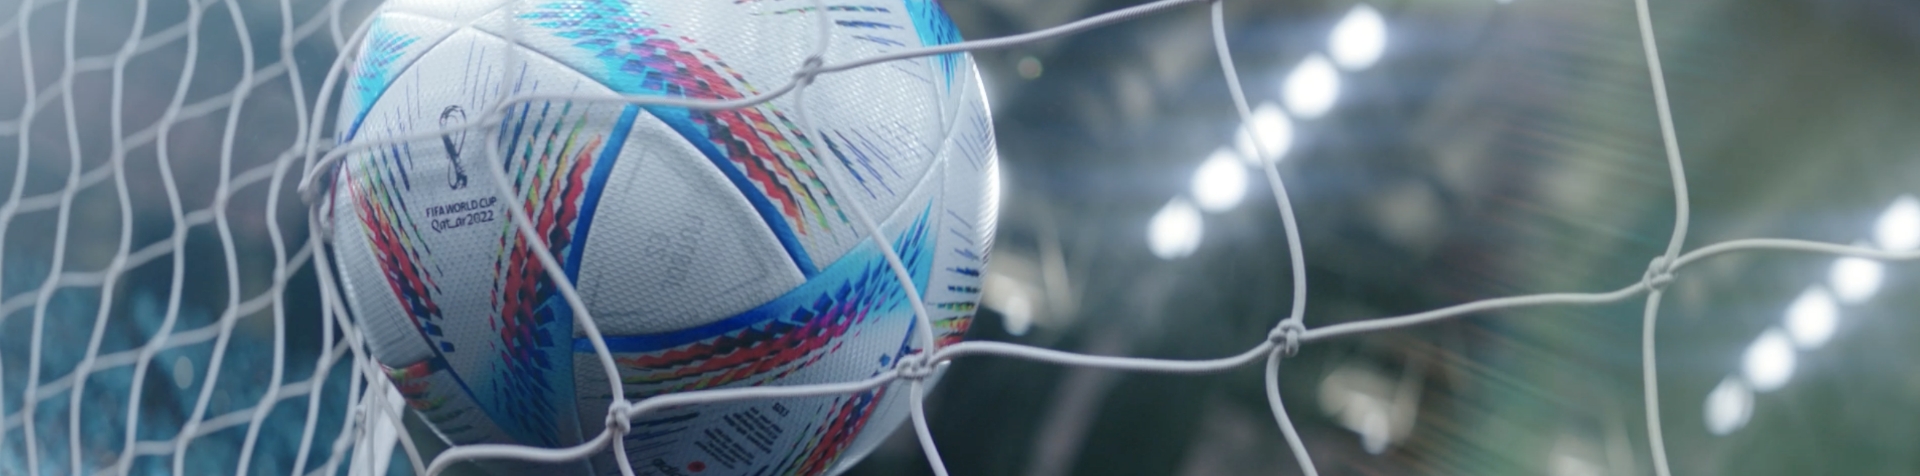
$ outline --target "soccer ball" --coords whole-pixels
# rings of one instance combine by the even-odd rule
[[[792,95],[740,110],[706,111],[622,103],[620,95],[722,100],[754,97],[785,84],[814,48],[820,13],[809,2],[734,0],[410,0],[389,2],[373,14],[340,104],[337,142],[351,148],[333,180],[333,248],[345,296],[374,353],[412,409],[449,444],[506,443],[552,448],[580,444],[604,431],[611,389],[593,346],[534,251],[550,251],[604,335],[628,399],[707,388],[852,382],[887,371],[906,356],[927,353],[905,291],[879,250],[888,245],[898,254],[931,313],[936,347],[960,341],[972,320],[996,219],[997,167],[990,119],[979,79],[967,54],[949,54],[898,61],[820,76],[798,104]],[[905,380],[860,394],[676,407],[640,416],[619,443],[642,474],[819,474],[842,471],[884,439],[907,415]],[[832,1],[829,63],[959,40],[957,30],[934,0]],[[618,473],[611,449],[564,467],[574,473]],[[508,206],[523,208],[541,239],[530,242],[515,230]],[[476,121],[486,126],[405,143],[398,138]],[[851,211],[857,205],[879,223],[882,237],[864,236]],[[501,193],[496,171],[502,172],[513,193]],[[813,129],[800,127],[803,108]]]

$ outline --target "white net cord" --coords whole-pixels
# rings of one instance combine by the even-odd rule
[[[1507,309],[1616,303],[1645,295],[1641,349],[1648,441],[1656,474],[1669,476],[1658,399],[1655,328],[1664,289],[1683,270],[1710,257],[1755,251],[1794,251],[1893,261],[1920,258],[1920,253],[1787,239],[1744,239],[1685,249],[1691,204],[1647,1],[1635,0],[1634,6],[1674,193],[1675,222],[1666,247],[1640,280],[1610,291],[1537,294],[1476,301],[1424,312],[1313,327],[1306,324],[1307,273],[1298,224],[1276,161],[1261,161],[1283,226],[1292,282],[1290,310],[1259,343],[1239,354],[1201,361],[1089,355],[999,342],[967,341],[899,360],[892,370],[864,380],[807,386],[771,386],[690,391],[628,401],[601,330],[554,256],[544,247],[530,247],[586,333],[613,389],[606,427],[582,444],[559,448],[490,444],[455,446],[429,459],[410,437],[403,422],[404,406],[347,311],[326,246],[333,208],[326,180],[344,157],[359,151],[496,125],[513,106],[541,100],[611,101],[606,97],[540,93],[500,97],[497,108],[457,125],[335,146],[324,140],[341,79],[368,27],[365,20],[349,30],[342,20],[372,7],[364,1],[273,2],[278,21],[277,60],[258,66],[247,13],[269,8],[233,0],[182,0],[188,11],[181,23],[147,34],[150,0],[132,2],[132,30],[114,53],[78,56],[76,18],[83,5],[119,0],[22,0],[0,37],[19,43],[26,98],[18,116],[0,121],[0,138],[14,138],[14,177],[0,213],[0,264],[9,259],[10,227],[41,214],[52,214],[50,261],[24,294],[0,296],[0,325],[11,319],[30,319],[24,378],[6,374],[14,354],[0,353],[0,383],[16,377],[25,382],[20,391],[0,390],[0,474],[204,473],[194,452],[229,444],[238,449],[220,473],[251,474],[269,465],[253,458],[266,433],[298,433],[293,460],[271,471],[290,474],[381,474],[402,459],[418,474],[437,475],[462,462],[496,460],[562,462],[586,459],[611,448],[622,475],[636,475],[620,442],[636,418],[679,405],[853,393],[908,380],[912,428],[935,475],[948,475],[923,409],[929,380],[941,365],[966,357],[997,356],[1079,367],[1182,374],[1222,372],[1264,360],[1264,396],[1301,472],[1318,473],[1284,406],[1278,380],[1283,361],[1310,343]],[[1101,26],[1207,3],[1212,39],[1238,118],[1247,123],[1254,117],[1227,44],[1222,0],[1158,0],[1027,33],[828,63],[832,16],[821,0],[808,0],[812,8],[801,17],[818,25],[812,54],[796,66],[789,82],[759,95],[727,102],[630,95],[613,101],[637,105],[712,110],[745,108],[793,93],[801,130],[816,133],[804,106],[809,86],[840,71],[932,55],[1002,48],[1067,36]],[[161,424],[147,410],[148,374],[168,364],[163,355],[204,344],[211,346],[210,358],[174,435],[148,435]],[[177,82],[159,118],[130,133],[122,112],[130,63],[178,43],[186,51]],[[132,349],[107,350],[119,313],[130,308],[122,286],[130,272],[166,258],[170,277],[157,323]],[[82,194],[111,184],[119,227],[111,259],[96,270],[69,264],[68,242],[84,238],[72,220]],[[46,328],[58,322],[59,296],[70,290],[86,291],[97,299],[85,349],[67,371],[47,379]],[[231,91],[191,101],[204,33],[217,10],[232,24],[240,54],[238,83]],[[252,164],[238,149],[244,109],[268,91],[290,100],[297,121],[280,151]],[[129,171],[128,155],[151,146],[171,227],[164,238],[138,245],[134,215],[155,180]],[[108,144],[85,141],[77,76],[101,70],[112,74]],[[223,295],[210,323],[189,320],[188,255],[224,266]],[[273,355],[263,375],[222,376],[242,326],[269,327]],[[173,152],[180,125],[225,111],[215,164],[193,163]],[[64,5],[59,77],[44,86],[35,59],[53,50],[32,39],[36,11]],[[901,259],[889,246],[878,246],[914,311],[919,342],[934,349],[933,323]],[[128,369],[129,395],[119,407],[95,408],[89,388],[97,376]],[[119,417],[118,444],[97,448],[88,438],[90,412],[112,412]],[[271,248],[264,289],[251,295],[246,244],[257,239]],[[323,71],[294,62],[295,50],[318,46],[338,53],[315,90],[302,83]],[[57,190],[29,195],[28,177],[38,161],[66,167]],[[193,189],[175,169],[218,173],[205,206],[185,200]],[[250,402],[217,404],[223,380],[245,379],[261,393]],[[312,309],[290,308],[293,282],[310,278],[319,292]],[[302,205],[309,236],[287,236],[279,211]],[[60,129],[66,155],[36,149],[36,128]],[[880,238],[880,229],[859,202],[851,201],[851,215],[862,236]],[[294,359],[288,341],[301,332],[318,332],[315,355]],[[524,208],[508,206],[512,223],[525,240],[542,241]],[[261,193],[259,216],[235,214],[242,193]],[[43,422],[40,407],[63,398],[66,411],[58,425]],[[510,196],[513,189],[501,168],[488,167],[495,192]],[[264,238],[240,235],[235,221],[263,220]],[[317,312],[317,329],[295,329],[289,314]],[[197,236],[208,241],[209,224],[218,253],[188,246]],[[827,167],[827,187],[838,189],[849,180]],[[284,403],[295,416],[286,427],[273,424]],[[241,427],[241,436],[209,444],[205,440]],[[166,458],[165,468],[140,466],[142,457]],[[488,156],[499,160],[501,143],[486,140]],[[45,121],[57,99],[62,124]],[[91,169],[82,159],[91,155],[106,158]],[[820,143],[810,153],[825,156]]]
[[[63,68],[55,85],[39,88],[34,56],[46,53],[34,46],[30,32],[34,10],[57,2],[39,0],[22,3],[0,36],[19,43],[26,101],[18,118],[0,123],[0,135],[17,139],[14,179],[7,203],[0,207],[0,234],[23,215],[58,210],[49,273],[32,296],[10,296],[2,320],[30,307],[33,331],[25,390],[0,396],[0,405],[17,400],[19,410],[5,415],[0,447],[7,447],[0,470],[30,474],[128,474],[138,457],[172,455],[171,472],[186,472],[185,448],[200,437],[244,424],[247,430],[235,465],[244,473],[269,409],[286,399],[311,396],[303,438],[312,439],[320,413],[319,391],[327,372],[347,348],[333,345],[331,324],[324,334],[325,348],[311,380],[284,382],[284,294],[289,276],[313,254],[304,241],[292,255],[271,214],[299,144],[287,148],[277,160],[234,174],[232,157],[238,111],[251,92],[285,75],[295,98],[303,95],[290,52],[294,44],[314,34],[328,17],[314,15],[295,29],[289,4],[281,1],[282,61],[255,71],[248,51],[240,85],[234,90],[188,104],[185,100],[196,70],[202,20],[213,1],[186,2],[190,13],[181,23],[145,36],[150,2],[133,2],[132,26],[120,49],[108,56],[75,57],[76,21],[82,2],[67,2],[63,13]],[[142,55],[183,41],[187,52],[177,85],[159,121],[126,135],[122,107],[110,108],[111,148],[106,163],[82,173],[82,130],[77,123],[75,78],[81,74],[112,69],[112,105],[124,103],[128,64]],[[140,439],[144,381],[158,354],[215,340],[213,362],[193,406],[193,414],[172,439]],[[255,406],[208,416],[210,397],[236,322],[270,308],[274,317],[273,360],[265,394]],[[38,438],[43,429],[35,416],[36,405],[65,392],[69,409],[79,409],[91,377],[132,365],[123,441],[118,450],[82,447],[82,419],[117,410],[68,411],[63,439]],[[171,277],[164,317],[156,332],[138,347],[102,355],[102,344],[125,272],[164,257],[171,257]],[[209,207],[186,212],[169,158],[173,126],[225,109],[229,114],[221,143],[218,184]],[[215,223],[223,250],[228,278],[226,305],[215,324],[174,332],[182,314],[184,255],[190,229]],[[228,206],[237,189],[269,180],[267,232],[275,255],[269,289],[242,301]],[[51,297],[59,289],[100,286],[100,304],[85,353],[71,372],[50,381],[39,377]],[[120,216],[119,240],[111,262],[100,271],[72,271],[64,263],[75,196],[112,177]],[[132,199],[125,159],[129,151],[153,145],[172,225],[169,237],[133,250]],[[31,130],[38,115],[55,99],[61,99],[69,171],[60,191],[24,197],[30,163],[64,159],[34,153]],[[241,49],[251,50],[239,5],[231,1],[223,3],[242,38]],[[62,444],[66,459],[45,461],[42,447]],[[17,428],[24,450],[14,451],[6,440]],[[337,444],[325,472],[332,472],[345,445]],[[110,451],[108,460],[90,464],[98,451]],[[305,105],[293,100],[302,117]],[[151,185],[151,177],[135,177]],[[303,443],[299,459],[308,455]]]

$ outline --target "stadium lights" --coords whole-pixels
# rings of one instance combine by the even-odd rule
[[[1763,332],[1746,350],[1743,361],[1743,373],[1746,380],[1755,392],[1768,392],[1782,387],[1790,378],[1796,366],[1796,357],[1791,339],[1776,327]]]
[[[1282,158],[1293,145],[1293,125],[1289,116],[1306,119],[1316,118],[1330,112],[1340,94],[1340,71],[1334,64],[1352,71],[1366,69],[1378,61],[1386,45],[1386,26],[1379,12],[1368,5],[1359,5],[1349,11],[1334,27],[1329,36],[1329,52],[1333,58],[1317,53],[1305,57],[1283,80],[1280,91],[1284,108],[1274,103],[1262,103],[1251,111],[1247,122],[1236,131],[1232,151],[1220,150],[1213,153],[1196,171],[1190,182],[1192,202],[1176,197],[1155,214],[1149,223],[1148,236],[1150,250],[1161,259],[1175,259],[1190,255],[1200,244],[1203,226],[1200,211],[1218,213],[1231,209],[1244,199],[1248,179],[1246,171],[1230,161],[1235,154],[1249,166],[1262,166]]]
[[[1285,155],[1291,147],[1293,140],[1293,126],[1285,112],[1278,104],[1267,102],[1255,107],[1251,114],[1250,121],[1238,130],[1235,137],[1235,148],[1241,158],[1251,165],[1257,166],[1262,165],[1261,160],[1276,161]],[[1260,150],[1256,152],[1256,138]]]
[[[1287,77],[1283,86],[1282,95],[1287,108],[1298,117],[1306,119],[1316,118],[1328,112],[1337,100],[1340,90],[1340,78],[1338,72],[1327,58],[1319,54],[1313,54],[1302,61]]]
[[[1894,201],[1877,222],[1874,236],[1880,247],[1893,251],[1908,251],[1920,247],[1920,201],[1911,195],[1903,195]]]
[[[1202,237],[1202,218],[1200,212],[1184,198],[1176,197],[1160,209],[1150,220],[1148,234],[1150,249],[1154,255],[1167,260],[1180,258],[1190,255],[1197,249]]]
[[[1724,436],[1743,427],[1750,419],[1753,409],[1753,395],[1748,386],[1737,377],[1729,376],[1713,389],[1706,398],[1704,416],[1706,426],[1712,434]]]
[[[1791,303],[1786,312],[1786,329],[1793,342],[1802,349],[1815,349],[1825,344],[1833,335],[1838,318],[1838,309],[1832,295],[1820,286],[1815,285],[1810,287]]]
[[[1215,213],[1226,211],[1236,206],[1244,198],[1248,184],[1248,175],[1246,169],[1234,152],[1223,148],[1214,152],[1195,172],[1192,179],[1190,193],[1197,205],[1204,211]]]
[[[1877,261],[1856,257],[1841,257],[1835,261],[1829,274],[1829,284],[1840,301],[1847,304],[1858,304],[1872,298],[1880,288],[1884,275],[1884,265]]]
[[[1744,427],[1751,416],[1753,393],[1771,391],[1782,387],[1790,378],[1796,366],[1795,348],[1813,350],[1822,347],[1834,335],[1840,316],[1839,304],[1861,304],[1876,295],[1884,282],[1885,266],[1877,261],[1858,257],[1844,256],[1835,260],[1828,273],[1827,282],[1832,291],[1818,284],[1809,286],[1786,308],[1785,333],[1777,328],[1767,330],[1746,349],[1742,365],[1743,380],[1730,376],[1713,389],[1707,397],[1704,415],[1709,431],[1716,435],[1725,435]],[[1876,222],[1873,238],[1881,248],[1893,251],[1908,251],[1920,247],[1920,201],[1911,195],[1903,195],[1895,200]]]
[[[1380,57],[1387,41],[1385,24],[1379,12],[1370,6],[1364,4],[1356,6],[1335,26],[1330,35],[1329,47],[1332,58],[1342,67],[1350,71],[1363,70],[1373,65]]]

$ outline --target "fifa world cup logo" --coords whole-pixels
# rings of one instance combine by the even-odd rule
[[[461,161],[461,150],[464,145],[467,132],[464,128],[459,131],[442,135],[442,140],[446,155],[451,165],[447,177],[449,188],[455,190],[465,188],[468,183],[468,178]],[[457,104],[444,109],[439,118],[439,123],[442,128],[465,123],[467,118],[463,109]]]

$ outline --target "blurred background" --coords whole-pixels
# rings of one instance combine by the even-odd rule
[[[983,308],[969,337],[1098,354],[1190,359],[1228,356],[1258,343],[1289,308],[1291,283],[1279,216],[1257,163],[1275,160],[1298,214],[1310,283],[1306,322],[1310,328],[1525,293],[1611,290],[1636,282],[1669,240],[1674,202],[1632,3],[1626,0],[1301,0],[1227,2],[1227,35],[1254,113],[1249,123],[1234,113],[1201,5],[1032,45],[975,54],[992,100],[1004,177],[1001,221]],[[1688,249],[1733,238],[1781,237],[1912,250],[1920,237],[1920,3],[1897,0],[1655,0],[1652,8],[1694,207]],[[1920,474],[1920,357],[1915,288],[1920,266],[1765,251],[1719,257],[1690,268],[1671,285],[1659,319],[1660,390],[1668,457],[1676,474]],[[1403,330],[1308,344],[1281,366],[1281,392],[1322,474],[1651,474],[1640,370],[1641,300],[1610,305],[1509,310]],[[1131,374],[980,357],[955,363],[928,404],[933,434],[953,475],[1222,475],[1298,473],[1263,398],[1257,365],[1205,377]],[[248,298],[268,290],[276,254],[263,212],[276,206],[287,235],[304,236],[303,210],[287,179],[263,168],[292,141],[291,124],[244,121],[231,151],[235,173],[258,180],[231,204],[233,251],[211,225],[182,236],[188,279],[176,327],[207,326],[228,306],[230,281]],[[124,231],[137,247],[171,240],[172,204],[140,200],[121,224],[110,185],[75,198],[110,211],[72,215],[74,233],[60,237],[54,213],[20,214],[5,231],[0,395],[22,392],[35,294],[53,262],[44,249],[67,242],[67,269],[104,269]],[[52,100],[28,129],[30,156],[62,157],[80,143],[85,171],[106,163],[110,132],[96,127],[69,138],[59,100],[18,93],[59,80],[64,5],[46,0],[0,0],[0,65],[0,112]],[[230,16],[209,12],[187,107],[211,105],[165,134],[175,171],[216,166],[227,112],[217,108],[245,70]],[[1141,2],[1099,0],[947,0],[944,5],[968,39],[1023,33]],[[173,270],[165,259],[131,269],[108,315],[139,325],[104,339],[103,352],[131,349],[162,325]],[[211,341],[158,355],[146,381],[148,398],[179,399],[185,410],[152,413],[155,429],[183,420],[205,383]],[[173,93],[188,46],[178,41],[143,55],[124,83],[134,125],[152,123]],[[334,51],[304,43],[293,49],[306,89],[261,88],[248,101],[243,117],[288,117],[301,95],[310,100]],[[256,401],[272,366],[258,358],[227,358],[209,416]],[[275,1],[239,2],[261,66],[279,60],[276,38],[318,13],[304,5],[282,26]],[[91,32],[77,38],[78,57],[117,50],[134,14],[114,1],[81,4]],[[50,326],[48,342],[88,342],[84,330],[99,311],[95,288],[48,295],[46,313],[80,326]],[[852,472],[858,476],[931,474],[910,430],[902,430]],[[126,155],[136,196],[164,196],[155,146]],[[69,163],[49,160],[22,167],[25,197],[62,190]],[[313,376],[318,331],[290,334],[286,382]],[[233,355],[266,356],[272,317],[240,320]],[[0,123],[0,179],[16,179],[22,127],[10,111]],[[217,174],[174,174],[186,211],[204,207],[217,187]],[[191,445],[195,463],[230,461],[245,425]],[[310,271],[289,281],[288,320],[314,321]],[[184,5],[154,1],[147,21],[155,35],[187,16]],[[42,405],[47,431],[65,431],[64,396]],[[110,96],[75,97],[77,114],[104,117]],[[303,412],[275,408],[273,426],[300,428]],[[77,358],[48,357],[46,375],[64,375]],[[118,428],[104,423],[85,437],[119,442]],[[93,73],[76,87],[111,88],[111,76]],[[17,455],[20,431],[10,422],[3,454]],[[294,447],[297,435],[271,434],[261,444]],[[344,399],[343,371],[324,387]],[[15,21],[24,1],[38,8],[28,22]],[[359,18],[371,2],[355,2],[344,18]],[[0,416],[15,417],[20,402],[5,401]],[[0,474],[23,472],[9,455]],[[100,381],[132,377],[126,367]]]
[[[1669,240],[1674,201],[1632,2],[1625,0],[1315,0],[1226,3],[1229,41],[1256,115],[1250,127],[1234,115],[1202,6],[1036,45],[975,54],[989,85],[1008,185],[985,307],[972,336],[1099,354],[1186,358],[1222,357],[1254,345],[1289,310],[1291,281],[1278,212],[1264,179],[1237,158],[1276,156],[1299,218],[1308,270],[1308,327],[1409,313],[1480,299],[1540,292],[1613,290],[1636,281]],[[1914,247],[1920,202],[1920,3],[1897,1],[1650,1],[1694,204],[1688,249],[1727,239],[1768,236],[1903,248]],[[1769,251],[1716,258],[1682,274],[1665,298],[1657,333],[1667,453],[1675,474],[1920,474],[1920,383],[1914,266]],[[1281,392],[1322,474],[1651,474],[1641,382],[1642,299],[1613,305],[1505,311],[1412,329],[1309,344],[1281,367]],[[1293,474],[1298,471],[1263,400],[1258,366],[1203,377],[1130,374],[985,358],[956,363],[930,405],[931,427],[954,474],[1190,475]],[[1024,32],[1139,2],[1099,0],[945,2],[969,39]],[[859,469],[864,474],[929,474],[906,431]],[[1265,137],[1265,154],[1236,138],[1246,129]]]

